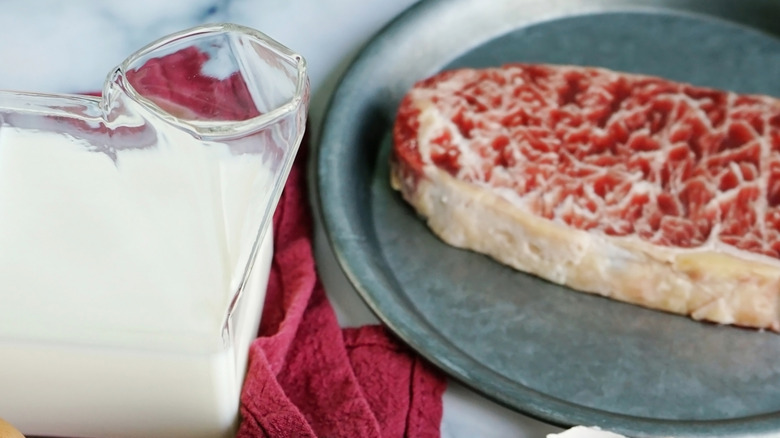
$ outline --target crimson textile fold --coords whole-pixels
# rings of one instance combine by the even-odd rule
[[[342,329],[318,279],[312,249],[312,222],[306,195],[304,146],[291,172],[274,217],[275,251],[259,336],[251,346],[248,371],[241,399],[241,419],[238,437],[341,437],[380,438],[408,437],[433,438],[439,436],[442,413],[442,397],[446,384],[444,377],[398,341],[382,325]]]

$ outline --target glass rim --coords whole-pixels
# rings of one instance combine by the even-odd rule
[[[232,23],[216,23],[196,26],[163,37],[147,45],[130,55],[109,75],[104,92],[104,98],[113,79],[118,79],[120,85],[131,99],[138,101],[160,118],[172,124],[203,137],[233,137],[251,134],[269,126],[288,115],[295,113],[306,104],[309,88],[306,60],[303,56],[256,29]],[[164,110],[154,102],[140,94],[128,80],[126,73],[136,61],[168,44],[193,36],[211,34],[225,34],[231,32],[246,35],[270,50],[296,68],[295,89],[290,99],[272,110],[244,120],[186,120],[175,116]]]

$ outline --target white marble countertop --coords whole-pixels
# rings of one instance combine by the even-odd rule
[[[132,1],[106,0],[101,1],[79,0],[5,0],[0,18],[3,40],[0,50],[0,89],[46,92],[78,92],[99,90],[107,73],[127,56],[147,43],[172,32],[206,22],[227,21],[254,27],[304,55],[309,64],[313,95],[310,110],[310,125],[316,139],[327,101],[339,77],[362,45],[389,20],[417,0],[136,0]],[[537,421],[502,407],[455,382],[451,382],[444,396],[444,416],[441,429],[443,437],[541,437],[561,429]],[[315,250],[320,274],[342,325],[352,326],[378,322],[355,292],[337,265],[318,222],[316,228]]]

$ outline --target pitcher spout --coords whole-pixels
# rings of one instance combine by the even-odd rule
[[[305,60],[299,55],[256,30],[232,24],[217,24],[194,28],[165,38],[149,45],[129,57],[109,76],[104,90],[106,110],[110,113],[118,101],[125,96],[143,105],[159,117],[200,137],[227,137],[249,135],[292,115],[301,114],[308,102],[309,89]]]

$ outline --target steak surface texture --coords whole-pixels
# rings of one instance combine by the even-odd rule
[[[658,78],[576,66],[514,64],[496,68],[448,70],[415,84],[401,102],[393,131],[392,183],[441,238],[452,245],[485,253],[508,265],[576,289],[713,322],[780,330],[780,233],[780,101],[769,96],[745,95],[699,87]]]

